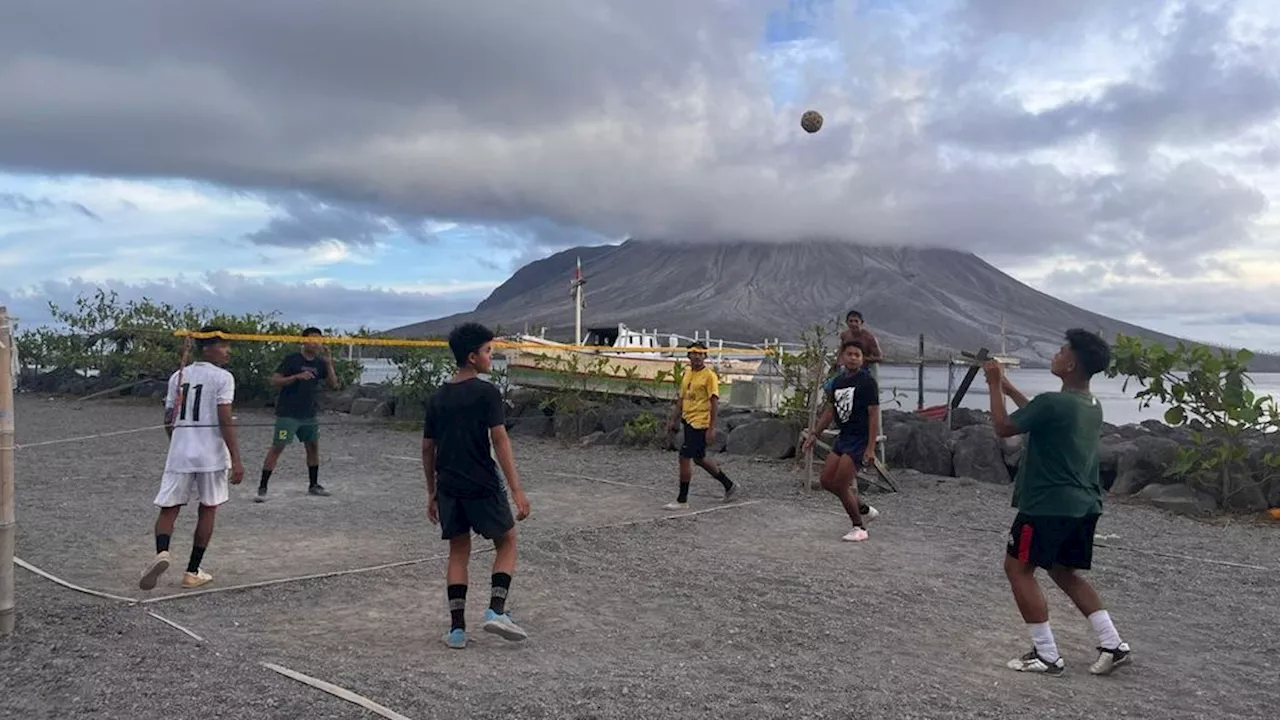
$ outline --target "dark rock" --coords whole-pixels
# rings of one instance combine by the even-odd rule
[[[1214,512],[1217,504],[1212,496],[1192,489],[1183,484],[1153,484],[1146,486],[1133,497],[1148,501],[1159,508],[1179,514],[1191,516],[1207,516]]]
[[[512,417],[507,419],[508,433],[513,436],[520,436],[545,438],[554,436],[554,425],[552,417],[540,414],[528,416]]]
[[[1149,434],[1126,443],[1127,447],[1118,447],[1117,475],[1111,491],[1116,494],[1125,495],[1137,493],[1150,484],[1170,484],[1178,481],[1165,475],[1167,468],[1177,460],[1179,447],[1177,442],[1168,438],[1153,436]]]
[[[374,411],[384,402],[375,398],[364,397],[354,398],[349,411],[351,415],[360,416],[366,416],[375,415]]]
[[[792,423],[778,419],[755,420],[741,425],[728,434],[725,451],[737,455],[753,455],[778,459],[793,458],[799,433],[799,427]]]
[[[1007,467],[1001,442],[989,424],[970,424],[954,432],[951,437],[953,474],[957,477],[968,477],[984,482],[996,484],[1008,484],[1012,478]]]
[[[350,413],[357,398],[356,390],[353,387],[348,389],[335,392],[332,391],[324,393],[321,399],[321,406],[323,410],[328,411],[344,413]]]
[[[1118,475],[1118,466],[1121,455],[1137,449],[1132,442],[1124,440],[1119,434],[1112,434],[1101,437],[1099,449],[1100,480],[1104,491],[1111,492]]]
[[[1025,451],[1025,438],[1021,435],[1012,436],[1000,439],[1005,464],[1009,471],[1012,477],[1020,465]]]
[[[953,430],[957,430],[973,426],[984,425],[990,426],[990,417],[989,413],[969,408],[961,407],[952,409],[951,418],[951,426]]]
[[[938,421],[925,420],[921,422],[909,423],[902,423],[886,441],[886,461],[893,467],[910,468],[926,474],[948,476],[953,476],[953,465],[952,450],[949,443],[949,432],[944,424]]]
[[[425,420],[426,412],[426,398],[403,397],[394,399],[392,410],[392,414],[395,420],[405,422],[419,422]]]
[[[625,431],[622,427],[606,432],[604,432],[596,443],[598,445],[619,445],[623,443],[625,438]]]

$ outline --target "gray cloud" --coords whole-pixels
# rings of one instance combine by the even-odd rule
[[[8,210],[26,215],[39,216],[67,212],[77,214],[95,220],[102,219],[82,203],[53,201],[47,198],[35,198],[15,193],[0,193],[0,210]]]
[[[1171,1],[1050,3],[972,0],[944,23],[906,23],[888,13],[836,11],[826,15],[821,35],[842,41],[847,56],[841,69],[803,74],[805,105],[823,110],[827,127],[810,137],[797,129],[798,107],[774,107],[761,62],[754,59],[769,11],[786,5],[783,0],[721,2],[566,0],[528,11],[525,3],[386,0],[376,9],[343,0],[129,0],[112,4],[46,0],[7,5],[0,48],[0,165],[37,171],[194,177],[256,192],[303,191],[325,204],[292,201],[282,218],[249,238],[258,243],[298,245],[326,234],[361,243],[409,217],[509,223],[541,222],[616,237],[779,239],[827,238],[964,248],[999,257],[1088,249],[1100,253],[1143,250],[1156,262],[1183,269],[1217,246],[1247,237],[1266,199],[1226,170],[1196,163],[1167,166],[1147,152],[1155,141],[1190,148],[1276,117],[1280,94],[1265,43],[1248,46],[1229,36],[1225,14],[1191,9],[1162,37],[1153,21]],[[1013,36],[1039,55],[1098,31],[1135,36],[1156,63],[1089,99],[1030,116],[1000,103],[1011,72],[995,38]],[[1083,175],[1011,155],[1095,135],[1108,138],[1119,169]],[[531,243],[540,250],[576,240],[576,230]]]
[[[147,298],[180,306],[210,307],[232,314],[257,313],[276,309],[284,320],[350,329],[362,326],[385,329],[421,321],[425,317],[438,317],[472,309],[487,293],[441,295],[373,289],[357,289],[328,285],[284,283],[276,281],[251,279],[224,272],[212,272],[197,278],[137,283],[114,281],[95,283],[80,280],[50,281],[19,291],[0,288],[0,302],[28,328],[52,322],[46,302],[50,300],[63,307],[71,307],[79,294],[90,295],[98,289],[117,291],[123,301]]]
[[[293,195],[276,201],[278,215],[260,230],[247,234],[244,238],[255,245],[287,247],[308,247],[327,239],[338,239],[350,244],[361,246],[374,245],[390,234],[402,234],[422,242],[429,242],[436,238],[424,228],[421,219],[401,218],[352,205],[336,205],[300,195]]]

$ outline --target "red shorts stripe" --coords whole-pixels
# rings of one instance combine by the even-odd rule
[[[1018,558],[1021,563],[1030,563],[1034,528],[1029,524],[1024,524],[1021,529],[1018,550]]]

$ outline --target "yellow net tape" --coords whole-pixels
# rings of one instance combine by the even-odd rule
[[[440,340],[420,340],[385,338],[329,336],[299,336],[244,334],[217,332],[202,333],[184,330],[176,330],[174,336],[196,339],[221,339],[240,342],[315,343],[331,345],[343,345],[385,347],[448,348],[448,342]],[[496,340],[492,344],[495,349],[562,352],[613,353],[652,353],[659,352],[680,353],[687,352],[686,348],[589,346],[533,343],[524,343]],[[711,347],[706,351],[711,354],[736,355],[774,355],[777,351],[773,348],[721,348]]]

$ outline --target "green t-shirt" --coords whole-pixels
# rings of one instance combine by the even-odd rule
[[[1026,435],[1024,454],[1017,473],[1012,505],[1026,515],[1081,517],[1101,513],[1103,492],[1099,472],[1099,448],[1103,414],[1100,402],[1091,394],[1072,392],[1047,392],[1036,396],[1024,407],[1010,415],[1011,422]]]

